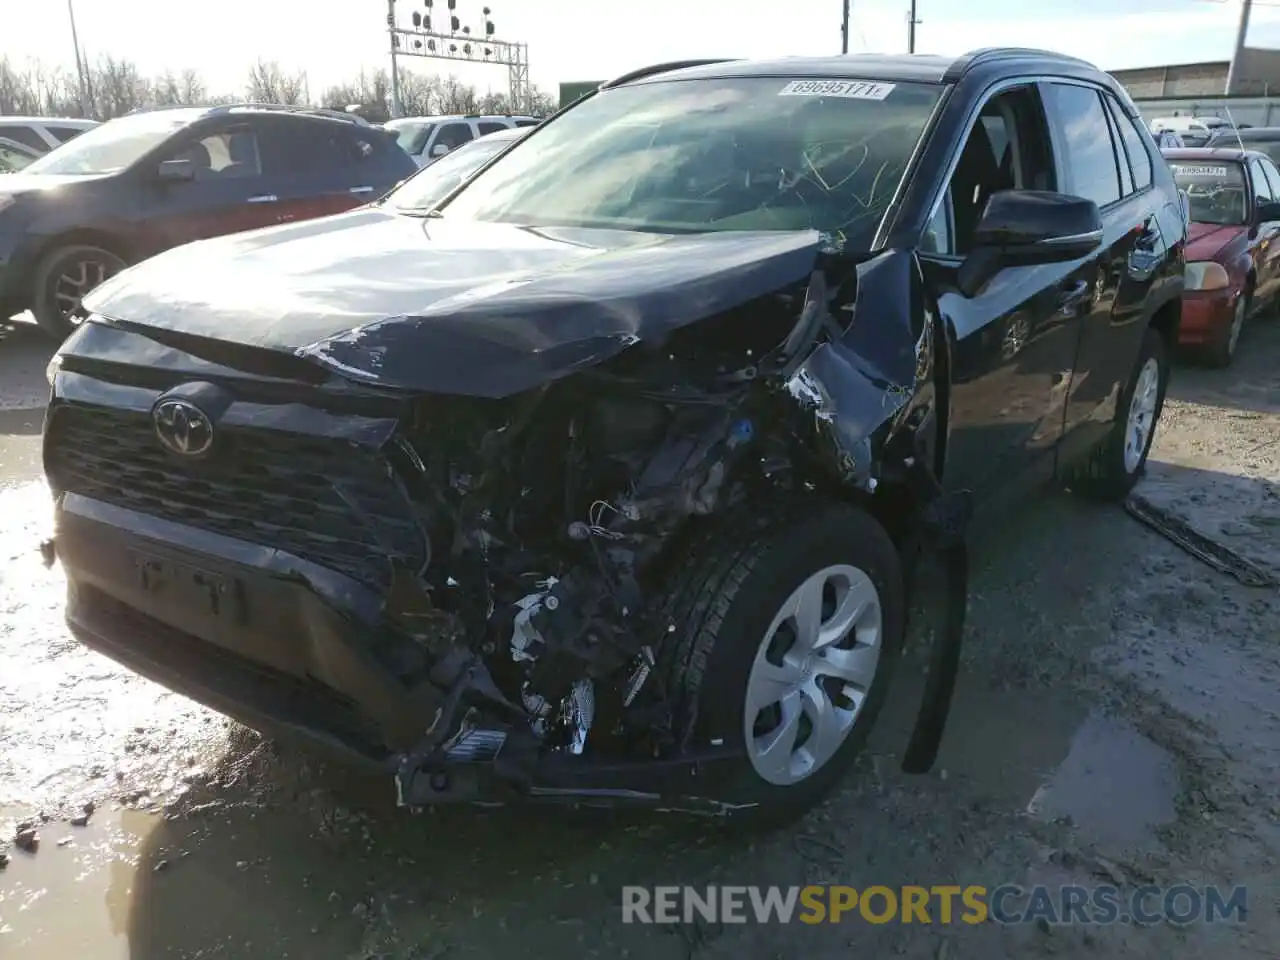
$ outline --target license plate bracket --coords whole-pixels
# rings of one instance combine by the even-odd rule
[[[184,608],[208,617],[241,625],[248,622],[247,600],[243,582],[236,578],[167,557],[137,553],[133,557],[139,585],[146,592],[168,606]]]

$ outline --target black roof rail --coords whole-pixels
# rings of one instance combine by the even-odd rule
[[[732,62],[735,58],[712,58],[710,59],[697,59],[666,62],[652,65],[631,71],[599,85],[598,89],[608,89],[651,76],[676,70],[721,63]]]
[[[1009,59],[1042,58],[1089,68],[1097,69],[1095,65],[1083,59],[1053,51],[1036,48],[1006,47],[991,47],[972,50],[960,56],[946,72],[945,80],[954,81],[972,67],[983,63]]]
[[[313,107],[306,105],[296,105],[248,102],[238,102],[217,105],[208,109],[208,115],[230,113],[237,110],[254,110],[309,115],[345,121],[360,126],[370,126],[369,122],[358,114],[324,108]]]

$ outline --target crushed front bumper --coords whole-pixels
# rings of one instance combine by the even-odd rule
[[[525,727],[481,711],[479,721],[422,762],[414,753],[433,717],[464,691],[461,682],[446,690],[425,683],[409,689],[368,653],[380,627],[378,597],[343,576],[275,551],[68,492],[58,499],[52,551],[65,569],[68,587],[67,622],[77,639],[139,673],[268,734],[301,737],[368,770],[394,773],[399,802],[409,806],[451,802],[491,803],[542,801],[611,806],[634,805],[714,815],[731,813],[735,805],[716,799],[736,757],[722,748],[661,759],[576,755],[544,750]]]

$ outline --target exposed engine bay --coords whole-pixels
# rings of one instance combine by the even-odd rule
[[[662,613],[683,549],[701,530],[776,508],[781,498],[822,489],[873,498],[880,470],[866,435],[860,448],[841,443],[839,415],[818,374],[801,364],[818,340],[838,338],[844,331],[829,310],[833,302],[853,303],[853,270],[842,287],[819,270],[797,287],[672,334],[663,343],[638,343],[612,361],[506,399],[424,398],[412,426],[395,446],[401,475],[416,478],[406,491],[418,507],[429,544],[427,565],[415,578],[400,570],[387,611],[426,653],[433,683],[454,691],[424,740],[401,765],[401,775],[436,769],[486,735],[480,714],[505,713],[510,726],[506,749],[611,757],[660,757],[689,744],[672,709],[665,645],[676,628]],[[884,411],[883,432],[913,438],[932,408],[932,395],[903,390]],[[931,348],[926,334],[912,361],[927,364]],[[427,800],[451,782],[438,773]]]
[[[638,345],[611,364],[505,400],[427,399],[420,408],[421,441],[411,430],[396,448],[421,481],[409,490],[429,532],[431,558],[423,572],[433,612],[408,621],[434,659],[467,647],[466,637],[485,637],[478,653],[502,695],[527,711],[529,729],[548,747],[580,755],[587,747],[665,750],[673,736],[655,669],[669,625],[655,618],[654,600],[662,595],[676,545],[696,525],[739,504],[761,501],[787,484],[796,452],[788,430],[779,430],[777,400],[766,372],[779,369],[780,348],[806,294],[802,288],[755,305],[750,318],[737,313],[676,334],[663,345]],[[806,413],[790,402],[784,408],[798,428]],[[735,341],[733,355],[708,345]]]

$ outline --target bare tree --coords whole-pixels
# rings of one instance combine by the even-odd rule
[[[362,70],[355,80],[326,89],[320,99],[320,104],[326,108],[344,110],[353,105],[361,108],[361,114],[371,118],[378,117],[389,117],[390,85],[386,72],[381,69],[368,74]]]
[[[108,120],[128,113],[138,108],[155,103],[151,82],[141,76],[135,64],[129,61],[116,59],[105,54],[92,71],[93,85],[94,112],[99,119]]]
[[[454,76],[450,76],[438,82],[435,111],[441,114],[466,114],[478,112],[480,100],[474,88],[463,84]]]
[[[249,102],[293,105],[305,103],[306,78],[304,73],[289,74],[284,71],[276,61],[265,61],[259,60],[251,70],[246,88],[246,95]]]
[[[178,82],[178,103],[185,105],[196,105],[208,102],[209,98],[207,86],[195,70],[188,68],[182,72]]]
[[[169,71],[153,80],[143,76],[133,62],[104,55],[85,77],[87,104],[81,102],[79,79],[74,72],[33,62],[21,67],[0,55],[0,114],[28,114],[58,116],[82,116],[87,108],[89,116],[104,120],[147,106],[192,105],[234,102],[239,96],[210,93],[204,81],[195,70]],[[515,113],[508,95],[500,93],[481,94],[455,78],[405,71],[401,76],[401,102],[405,115],[428,115],[450,113]],[[325,89],[320,101],[326,107],[342,110],[354,104],[364,116],[377,121],[389,117],[390,85],[386,70],[363,71],[351,81]],[[306,74],[286,72],[276,61],[259,61],[250,72],[246,93],[255,102],[298,104],[306,101]],[[555,111],[555,99],[534,88],[530,112],[539,117]]]

